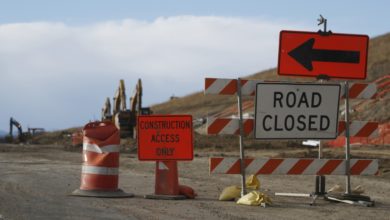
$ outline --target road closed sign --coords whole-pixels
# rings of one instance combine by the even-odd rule
[[[154,160],[158,161],[165,160],[193,160],[193,136],[192,115],[142,115],[138,117],[138,132],[137,136],[138,142],[138,156],[139,160]]]
[[[255,139],[333,139],[337,137],[339,100],[340,94],[340,84],[314,84],[292,83],[257,83],[256,88],[255,121]]]

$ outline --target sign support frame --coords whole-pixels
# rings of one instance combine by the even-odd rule
[[[325,191],[326,181],[326,177],[322,175],[318,175],[316,176],[315,187],[314,197],[312,203],[313,205],[315,201],[318,196],[323,196],[327,193]],[[321,159],[323,156],[323,148],[322,144],[323,144],[322,140],[319,140],[318,149],[318,159]],[[317,77],[319,83],[323,83],[325,81],[329,81],[330,77],[328,75],[322,74]],[[320,17],[319,21],[319,25],[324,24],[324,29],[323,33],[327,33],[330,34],[331,32],[329,31],[328,33],[326,30],[327,19],[323,18],[320,14],[321,19]]]
[[[370,196],[365,196],[358,194],[353,194],[351,190],[351,186],[350,165],[350,157],[351,159],[350,150],[350,132],[349,127],[350,129],[349,106],[349,80],[344,81],[345,103],[345,141],[346,139],[345,148],[345,169],[346,173],[345,178],[345,186],[346,188],[344,193],[340,196],[329,195],[325,196],[326,200],[341,202],[353,205],[358,204],[368,207],[374,206],[376,201],[371,200]]]
[[[243,197],[246,193],[246,184],[245,169],[245,165],[244,161],[245,157],[244,151],[243,134],[244,136],[243,123],[242,104],[241,84],[241,78],[237,78],[237,99],[238,103],[239,123],[239,128],[240,132],[239,136],[240,156],[240,162],[241,182],[241,197]]]
[[[346,124],[345,133],[346,143],[345,147],[346,171],[346,194],[351,194],[351,190],[350,171],[350,143],[349,124],[349,82],[347,81],[344,82],[345,96],[345,118]]]
[[[334,196],[330,196],[326,195],[326,192],[322,192],[321,188],[325,186],[325,176],[316,176],[316,190],[313,194],[309,194],[313,199],[310,205],[314,205],[317,196],[323,196],[326,200],[330,200],[352,204],[361,204],[358,202],[363,202],[363,205],[368,207],[372,206],[376,203],[370,199],[370,197],[358,195],[353,195],[351,191],[350,163],[350,157],[351,159],[350,150],[350,132],[349,101],[349,81],[346,79],[343,84],[344,84],[345,120],[345,141],[346,139],[345,148],[345,169],[346,173],[345,178],[345,185],[346,189],[344,194],[342,195],[340,200]],[[332,32],[327,30],[327,19],[320,15],[319,21],[318,25],[323,25],[323,31],[321,30],[318,31],[319,35],[328,36],[332,34]],[[325,74],[321,74],[316,77],[321,82],[324,80],[328,80],[331,78]],[[321,139],[318,148],[318,158],[320,159],[322,156],[322,146]],[[281,196],[288,196],[283,194],[278,194]],[[302,197],[302,195],[291,195],[294,196],[298,196]],[[367,63],[365,67],[367,69]]]

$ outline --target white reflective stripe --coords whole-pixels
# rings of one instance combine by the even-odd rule
[[[223,174],[227,173],[230,168],[239,160],[236,158],[224,158],[212,172],[212,173],[217,174]]]
[[[82,168],[82,173],[85,174],[91,174],[108,175],[118,175],[119,171],[119,169],[117,168],[101,167],[95,166],[91,166],[83,165]]]
[[[218,94],[234,79],[217,79],[205,90],[205,94]]]
[[[374,175],[378,172],[379,168],[379,166],[378,159],[373,159],[371,163],[365,168],[366,169],[362,171],[359,175]],[[356,160],[358,160],[357,158]]]
[[[229,123],[227,123],[225,127],[218,133],[220,134],[234,134],[237,130],[239,127],[239,121],[234,119],[230,119]]]
[[[231,83],[237,83],[237,80],[235,79],[224,79],[218,78],[206,89],[205,90],[205,94],[219,94]],[[241,91],[242,95],[247,96],[254,95],[254,93],[256,89],[256,84],[262,82],[261,80],[249,80],[244,84],[242,84]],[[232,95],[236,94],[236,91],[232,94]]]
[[[379,137],[379,129],[377,128],[374,132],[369,135],[369,138],[374,138]]]
[[[346,163],[344,159],[332,172],[330,175],[346,175]],[[351,159],[350,163],[352,164],[353,162]],[[351,165],[350,167],[352,167]]]
[[[350,136],[354,136],[359,132],[360,132],[363,127],[364,127],[367,122],[363,121],[354,121],[354,122],[350,124],[349,128]]]
[[[119,152],[119,145],[108,145],[101,147],[95,144],[87,143],[84,142],[83,145],[83,150],[86,151],[94,152],[99,153],[106,153]]]
[[[264,165],[268,160],[268,158],[262,158],[258,159],[255,159],[247,166],[246,171],[248,174],[257,174],[257,173]]]
[[[169,169],[165,164],[164,162],[160,161],[158,163],[158,169],[161,170],[169,170]]]
[[[368,84],[366,88],[359,94],[358,98],[363,99],[370,99],[375,95],[377,91],[377,87],[376,84],[372,83]]]
[[[354,92],[350,89],[356,84],[365,84],[366,86],[356,97],[355,99],[372,99],[377,92],[377,85],[374,83],[350,83],[349,86],[349,92]],[[341,89],[340,95],[341,97],[345,95],[344,83],[341,87],[342,91]]]
[[[287,174],[294,166],[300,159],[294,158],[290,158],[292,159],[283,159],[282,163],[271,173],[273,174]]]
[[[325,165],[328,160],[326,159],[315,159],[317,160],[313,160],[313,161],[302,173],[302,175],[316,175],[319,170]]]
[[[247,84],[242,85],[241,90],[242,95],[248,96],[255,95],[256,87],[257,83],[260,83],[264,81],[258,80],[249,80],[245,83]]]

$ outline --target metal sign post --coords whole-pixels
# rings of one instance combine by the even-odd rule
[[[346,124],[345,129],[346,143],[345,147],[346,171],[346,194],[351,194],[350,172],[350,141],[349,122],[349,82],[347,81],[346,80],[344,84],[345,94],[345,122]]]
[[[243,128],[243,123],[242,104],[241,84],[241,80],[239,77],[237,80],[237,95],[238,103],[239,123],[239,127],[240,133],[239,137],[240,153],[240,161],[241,181],[241,196],[244,196],[246,193],[246,188],[245,171],[245,167],[244,158],[245,158],[244,154],[243,137],[244,133]]]
[[[316,184],[315,189],[315,193],[314,191],[315,196],[312,204],[314,204],[315,200],[317,196],[323,196],[326,194],[325,190],[326,180],[324,175],[316,175],[316,179],[315,184]],[[322,142],[323,141],[319,140],[318,149],[318,159],[322,159],[323,153],[323,149]],[[328,33],[326,30],[327,20],[320,15],[319,23],[318,25],[324,24],[324,27],[323,33]],[[323,75],[319,75],[317,78],[319,81],[319,83],[324,83],[324,82],[329,80],[330,77],[324,74]]]

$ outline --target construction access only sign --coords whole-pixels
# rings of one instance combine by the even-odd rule
[[[337,34],[333,33],[325,35],[315,32],[281,31],[280,34],[278,72],[279,75],[307,76],[316,77],[319,75],[326,75],[332,78],[359,79],[366,79],[367,59],[369,37],[366,35],[342,34]]]
[[[292,83],[257,83],[256,88],[255,121],[255,139],[333,139],[337,137],[339,100],[340,94],[340,84],[314,84]]]
[[[142,115],[138,117],[138,156],[139,160],[193,160],[193,134],[192,115]]]

